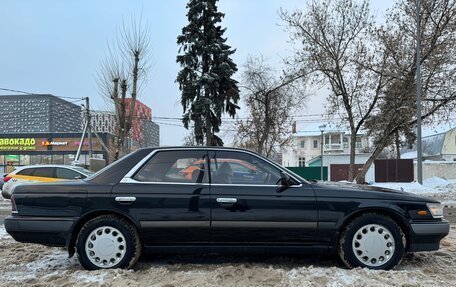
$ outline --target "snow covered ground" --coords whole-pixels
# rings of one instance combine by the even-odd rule
[[[449,207],[456,207],[456,179],[447,180],[442,178],[437,177],[433,177],[428,179],[424,180],[423,185],[416,182],[406,183],[375,183],[372,185],[388,188],[409,192],[423,196],[429,197],[440,201]]]
[[[393,271],[375,271],[358,268],[350,270],[340,265],[335,257],[297,256],[276,257],[258,256],[218,256],[214,255],[184,256],[151,256],[141,259],[134,270],[122,270],[84,271],[75,258],[68,259],[66,251],[59,248],[51,248],[38,245],[17,243],[10,236],[5,234],[4,227],[0,225],[0,286],[146,286],[175,287],[186,286],[321,286],[335,287],[340,286],[456,286],[456,227],[453,227],[449,236],[443,240],[439,251],[407,254],[401,264]]]

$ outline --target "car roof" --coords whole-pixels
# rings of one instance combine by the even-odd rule
[[[32,168],[56,168],[54,167],[70,169],[78,172],[81,173],[81,170],[77,168],[79,167],[77,166],[65,165],[53,164],[41,164],[43,165],[38,164],[36,165],[28,165],[24,166],[16,167],[12,173],[16,173],[22,170]]]

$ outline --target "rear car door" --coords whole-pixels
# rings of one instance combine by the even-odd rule
[[[282,190],[279,184],[281,177],[281,171],[278,167],[251,153],[238,151],[209,151],[211,175],[211,207],[212,211],[211,224],[211,243],[218,244],[243,243],[248,244],[266,244],[283,243],[310,244],[316,242],[317,228],[317,211],[315,194],[311,186],[297,181],[295,185]],[[240,164],[243,168],[239,168]]]
[[[116,208],[130,215],[140,224],[142,239],[145,245],[176,244],[207,242],[209,237],[210,217],[210,201],[207,159],[207,151],[182,149],[183,150],[159,150],[154,152],[144,165],[136,171],[131,172],[118,184],[113,188],[112,201]]]

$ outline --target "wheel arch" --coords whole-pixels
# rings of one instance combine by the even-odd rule
[[[353,212],[344,218],[338,228],[337,236],[335,238],[336,242],[334,242],[337,249],[340,239],[341,234],[342,235],[343,231],[352,221],[361,216],[368,213],[372,213],[381,215],[389,217],[392,220],[400,227],[405,236],[406,242],[405,250],[409,250],[410,238],[411,234],[409,225],[404,215],[400,212],[392,208],[384,207],[367,207],[360,209]]]
[[[99,210],[86,214],[79,219],[76,223],[72,229],[66,245],[70,259],[74,255],[75,251],[75,246],[78,235],[83,226],[89,221],[97,217],[105,215],[113,215],[123,219],[129,222],[136,228],[141,240],[141,234],[139,230],[137,222],[130,217],[126,215],[116,211],[110,210]]]

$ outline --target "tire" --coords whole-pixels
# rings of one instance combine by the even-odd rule
[[[126,220],[113,215],[104,215],[95,218],[87,222],[81,229],[77,238],[76,246],[79,262],[87,270],[119,268],[132,268],[140,257],[142,247],[137,229],[131,223]]]
[[[375,269],[390,270],[400,263],[405,251],[405,236],[400,227],[390,218],[381,214],[371,213],[366,213],[356,218],[347,225],[343,230],[339,240],[338,252],[341,259],[346,266],[350,268],[359,267],[365,267],[371,269]]]

